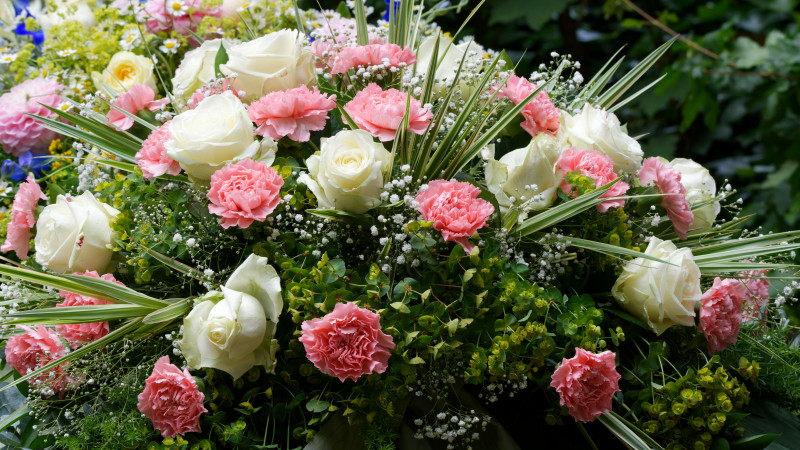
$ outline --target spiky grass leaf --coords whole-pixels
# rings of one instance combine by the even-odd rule
[[[364,1],[362,0],[355,0],[355,14],[357,37],[357,42],[359,46],[365,46],[369,44],[367,21],[365,12]]]
[[[158,324],[166,322],[170,322],[183,316],[191,309],[192,305],[191,301],[188,299],[182,299],[156,311],[152,312],[143,318],[142,322],[147,325]]]
[[[633,424],[623,418],[617,413],[611,411],[596,418],[613,434],[630,449],[637,450],[665,450],[659,444],[648,435]]]
[[[576,247],[601,253],[612,256],[626,256],[634,258],[642,258],[669,265],[676,265],[641,252],[601,242],[572,237],[568,237],[570,245]]]
[[[565,220],[581,213],[608,199],[599,199],[619,180],[615,180],[610,183],[582,195],[574,199],[548,209],[532,217],[527,219],[514,230],[516,233],[523,237],[546,228],[553,226]]]
[[[7,314],[5,323],[11,325],[25,325],[29,324],[44,325],[56,325],[89,323],[130,318],[149,314],[153,312],[153,308],[144,307],[136,305],[122,304],[112,304],[108,305],[96,305],[61,307],[45,308],[22,311]]]

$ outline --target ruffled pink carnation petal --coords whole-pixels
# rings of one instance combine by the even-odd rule
[[[383,91],[376,83],[371,83],[361,91],[357,93],[353,99],[343,107],[357,125],[381,141],[390,141],[394,139],[398,128],[401,126],[405,112],[408,94],[394,89]],[[423,134],[427,128],[433,116],[431,112],[421,106],[420,102],[412,96],[409,106],[408,130],[417,134]]]
[[[129,91],[121,94],[117,98],[113,103],[114,106],[135,115],[141,111],[147,109],[151,111],[156,111],[162,109],[170,100],[166,98],[155,101],[155,92],[148,86],[141,84],[134,84]],[[123,130],[129,130],[134,124],[134,120],[117,109],[111,108],[106,116],[110,123]]]
[[[109,333],[109,323],[106,321],[100,322],[60,325],[56,325],[56,330],[69,342],[71,347],[75,348],[85,343],[95,341],[103,337]],[[112,303],[106,301],[62,290],[58,294],[65,300],[55,306],[57,307],[64,307],[87,306],[107,305]],[[124,284],[116,280],[112,274],[105,274],[101,276],[95,271],[88,271],[84,273],[76,273],[73,275],[80,275],[93,278],[98,278],[124,286]]]
[[[34,327],[18,326],[24,333],[13,336],[7,341],[5,352],[7,362],[22,375],[26,375],[30,372],[51,362],[66,354],[66,350],[56,332],[41,325]],[[36,377],[32,381],[35,386],[51,390],[55,393],[60,393],[67,389],[72,380],[65,374],[66,362]]]
[[[594,179],[596,187],[601,187],[613,181],[619,177],[613,172],[613,160],[603,153],[592,150],[578,150],[571,148],[564,151],[560,156],[556,164],[557,168],[564,174],[578,170],[583,175]],[[618,180],[601,198],[617,197],[622,196],[626,193],[629,187],[626,183]],[[616,199],[603,202],[597,205],[598,212],[605,213],[610,207],[622,207],[625,199]],[[572,190],[572,185],[562,179],[561,188],[563,192],[569,194]],[[572,198],[576,197],[577,193],[573,191]]]
[[[161,432],[162,437],[170,438],[190,432],[200,432],[200,416],[208,410],[203,406],[204,394],[200,392],[194,379],[186,368],[182,371],[176,366],[170,363],[168,356],[162,356],[157,360],[152,373],[145,381],[145,388],[138,396],[138,402],[137,406],[140,412],[151,420],[155,429]]]
[[[742,309],[747,293],[746,287],[740,279],[721,279],[717,276],[711,288],[702,295],[699,316],[699,330],[706,336],[708,349],[710,354],[722,351],[737,341],[742,317]]]
[[[65,100],[57,93],[64,88],[53,78],[33,78],[13,87],[6,93],[0,96],[0,143],[4,151],[15,156],[20,156],[29,151],[35,154],[41,154],[47,151],[50,141],[57,136],[56,132],[47,129],[39,122],[28,114],[36,115],[49,118],[57,116],[44,106],[57,107]]]
[[[525,106],[521,112],[525,120],[521,123],[521,127],[533,137],[540,133],[544,133],[555,136],[560,127],[560,111],[552,102],[546,92],[542,90]],[[507,98],[517,105],[523,101],[539,87],[524,78],[511,75],[504,86],[498,91],[498,98]]]
[[[232,226],[247,228],[255,221],[263,222],[280,202],[280,189],[284,183],[282,177],[273,169],[262,162],[246,159],[218,170],[211,177],[211,186],[207,196],[211,203],[208,206],[210,212],[221,217],[220,224],[226,229]]]
[[[383,373],[388,367],[390,352],[395,346],[391,337],[381,331],[380,315],[366,309],[360,308],[351,302],[336,304],[333,311],[323,317],[304,321],[301,326],[302,335],[299,339],[304,345],[307,357],[321,372],[337,377],[342,382],[348,378],[355,381],[363,375],[374,373]]]
[[[198,24],[207,16],[220,17],[223,12],[218,5],[209,5],[202,0],[182,0],[178,2],[170,0],[148,0],[138,14],[138,19],[144,22],[153,33],[168,32],[174,30],[182,34],[187,35],[196,30]]]
[[[363,67],[376,66],[380,65],[387,69],[392,67],[401,68],[406,67],[416,62],[416,58],[412,50],[409,47],[403,48],[395,44],[371,44],[365,46],[345,47],[339,52],[331,71],[332,74],[338,74],[345,73],[352,68]],[[330,51],[326,46],[317,50]]]
[[[152,132],[144,142],[142,148],[135,156],[135,161],[142,171],[144,179],[149,179],[166,174],[175,175],[179,174],[181,169],[179,163],[168,157],[163,144],[172,138],[169,129],[169,120],[160,127]]]
[[[615,353],[608,351],[597,354],[576,347],[576,355],[569,359],[563,358],[561,366],[554,372],[551,378],[551,385],[560,394],[560,405],[568,407],[570,414],[577,420],[584,422],[589,422],[611,410],[613,396],[619,389],[618,382],[621,377],[616,368],[615,361]]]
[[[328,112],[336,107],[335,95],[328,97],[318,91],[316,87],[311,91],[307,86],[303,85],[297,88],[281,91],[271,92],[249,106],[248,111],[249,117],[258,127],[254,133],[261,136],[268,136],[277,141],[285,136],[297,142],[305,142],[309,140],[311,131],[318,131],[324,129],[328,116]]]
[[[445,241],[451,241],[459,243],[468,254],[474,246],[468,239],[484,226],[494,210],[491,203],[478,197],[482,191],[468,182],[437,180],[429,182],[427,189],[418,193],[416,199],[417,209],[423,216],[426,221],[433,222],[433,228],[441,232]]]
[[[685,240],[694,218],[692,211],[686,199],[686,192],[684,187],[681,183],[681,174],[670,165],[662,161],[657,157],[645,158],[639,173],[640,182],[643,186],[654,182],[659,191],[663,195],[661,204],[665,209],[676,233],[680,239]]]
[[[39,186],[30,174],[24,183],[21,184],[14,198],[11,214],[11,221],[7,227],[7,235],[6,242],[0,247],[0,251],[6,252],[14,250],[18,258],[22,260],[26,259],[30,244],[30,240],[33,236],[30,230],[35,226],[36,222],[35,213],[39,200],[48,200]]]

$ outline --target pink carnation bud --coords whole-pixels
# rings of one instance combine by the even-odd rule
[[[155,101],[155,92],[148,86],[141,84],[134,84],[129,91],[120,94],[113,103],[114,106],[134,115],[145,109],[152,111],[161,110],[170,100],[166,98]],[[122,130],[128,130],[134,125],[135,121],[117,109],[111,108],[106,116],[110,123]]]
[[[162,126],[150,133],[147,139],[142,143],[142,149],[135,156],[135,161],[142,171],[144,179],[151,179],[166,174],[175,175],[179,174],[181,169],[179,163],[168,157],[164,144],[172,138],[169,128],[170,122],[166,122]]]
[[[391,337],[381,331],[379,315],[367,309],[360,308],[351,302],[336,304],[332,312],[321,318],[311,319],[302,323],[302,336],[298,339],[303,343],[308,359],[322,372],[336,377],[343,382],[348,378],[355,381],[363,375],[374,373],[383,373],[388,367],[388,360],[395,345]]]
[[[614,352],[607,351],[597,354],[589,352],[580,348],[576,348],[576,355],[569,359],[563,358],[561,366],[553,372],[551,384],[560,395],[560,405],[568,407],[570,414],[577,420],[584,422],[589,422],[611,410],[613,396],[619,389],[618,382],[621,377],[616,368]]]
[[[48,364],[66,354],[66,350],[63,345],[59,336],[56,332],[42,325],[34,327],[18,326],[25,333],[15,335],[8,339],[5,350],[7,362],[22,375],[26,375],[30,372]],[[36,377],[32,381],[35,386],[58,393],[62,393],[72,380],[65,374],[66,362]]]
[[[247,229],[254,221],[264,222],[266,218],[276,207],[280,201],[280,189],[284,183],[282,177],[273,169],[262,162],[246,159],[218,170],[211,177],[211,186],[207,196],[211,202],[208,206],[210,212],[221,217],[220,224],[225,228],[236,226]]]
[[[592,178],[598,188],[611,182],[618,178],[613,171],[613,160],[603,153],[592,150],[578,150],[571,148],[563,151],[556,164],[557,168],[564,174],[578,170],[582,175]],[[624,195],[630,186],[619,180],[600,198],[618,197]],[[605,213],[610,207],[622,207],[625,199],[616,199],[603,202],[597,205],[598,212]],[[560,186],[563,192],[569,194],[572,190],[572,185],[563,180]],[[578,194],[573,192],[573,199]]]
[[[380,65],[387,69],[391,67],[395,67],[399,68],[408,66],[416,62],[416,58],[412,50],[409,47],[403,48],[395,44],[371,44],[365,46],[345,47],[340,51],[331,71],[332,74],[342,74],[353,68],[362,67],[376,66]],[[331,51],[328,49],[321,51]]]
[[[681,183],[681,174],[669,164],[664,162],[657,157],[645,158],[639,173],[640,183],[644,186],[654,182],[662,196],[661,204],[667,211],[668,216],[678,237],[683,240],[687,239],[687,234],[694,220],[694,216],[686,199],[686,192],[684,187]]]
[[[357,93],[353,99],[343,107],[357,125],[381,141],[390,141],[394,139],[398,128],[402,125],[406,109],[408,94],[394,89],[383,91],[376,83],[371,83],[361,91]],[[427,128],[430,121],[433,116],[431,112],[421,106],[420,102],[414,98],[410,99],[409,106],[408,130],[417,134],[423,134]]]
[[[176,366],[170,363],[168,356],[162,356],[157,360],[152,373],[145,381],[145,388],[138,396],[138,410],[151,420],[155,429],[161,431],[162,438],[170,438],[190,432],[200,432],[200,416],[208,410],[203,406],[204,394],[200,392],[194,379],[186,368],[182,371]]]
[[[46,128],[36,119],[28,115],[35,115],[53,119],[56,115],[45,107],[47,106],[55,108],[65,100],[58,93],[63,87],[53,78],[33,78],[13,87],[6,93],[0,96],[0,143],[4,151],[15,156],[20,156],[29,151],[37,154],[41,154],[47,151],[50,141],[56,137],[57,133]]]
[[[315,87],[312,92],[307,86],[303,85],[297,88],[281,91],[271,92],[249,106],[248,111],[249,117],[258,127],[254,133],[261,136],[268,136],[277,141],[285,136],[297,142],[307,142],[310,138],[310,131],[323,130],[328,119],[328,112],[336,107],[335,96],[327,97]]]
[[[0,247],[0,251],[6,252],[14,250],[18,258],[22,260],[26,259],[30,244],[30,240],[33,236],[30,230],[35,226],[36,222],[35,212],[38,205],[39,200],[48,200],[39,186],[30,174],[24,183],[21,184],[15,197],[12,205],[11,220],[7,227],[7,231],[6,242]]]
[[[84,343],[96,341],[108,334],[110,329],[108,321],[98,322],[61,325],[57,325],[56,330],[69,342],[71,347],[75,348]],[[57,304],[56,307],[69,307],[88,306],[107,305],[112,303],[106,301],[62,290],[58,293],[64,299],[64,302]],[[87,272],[73,274],[94,278],[98,278],[124,286],[124,284],[116,280],[112,274],[105,274],[101,276],[95,271],[87,271]]]
[[[708,349],[710,355],[721,351],[737,341],[742,317],[742,309],[747,293],[745,285],[739,279],[721,279],[717,276],[711,288],[702,295],[699,316],[699,330],[706,336]]]
[[[485,225],[489,217],[495,211],[491,203],[478,197],[482,191],[468,182],[435,180],[428,183],[427,189],[418,193],[416,199],[418,211],[422,214],[425,220],[433,222],[433,228],[441,232],[445,241],[453,241],[461,245],[468,254],[474,246],[468,239]]]
[[[148,0],[138,14],[138,19],[146,24],[150,31],[155,34],[174,30],[184,35],[188,35],[196,30],[199,24],[205,16],[220,17],[223,11],[216,5],[208,5],[204,0]]]
[[[543,89],[525,106],[521,112],[525,120],[521,123],[521,127],[533,137],[540,133],[544,133],[555,136],[560,127],[560,110],[554,106],[547,93]],[[539,87],[524,78],[511,75],[504,86],[499,91],[498,98],[508,98],[517,106]]]

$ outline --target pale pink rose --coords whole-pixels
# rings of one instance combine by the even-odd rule
[[[132,86],[129,91],[121,94],[114,100],[113,105],[134,115],[145,109],[152,111],[161,110],[170,100],[166,98],[155,101],[155,92],[148,86],[136,83]],[[106,116],[110,123],[123,130],[128,130],[135,124],[134,120],[117,109],[111,108]]]
[[[258,127],[254,133],[261,136],[268,136],[277,141],[286,136],[297,142],[307,142],[310,138],[310,131],[318,131],[324,129],[328,116],[328,112],[336,107],[336,95],[328,97],[318,91],[316,87],[311,91],[307,86],[303,85],[297,88],[269,93],[257,101],[249,105],[248,110],[249,117]]]
[[[479,229],[486,225],[487,220],[495,210],[491,203],[478,197],[482,191],[468,182],[435,180],[428,183],[427,189],[418,193],[415,200],[418,204],[417,209],[423,216],[425,220],[433,222],[433,228],[441,232],[445,241],[453,241],[461,245],[468,254],[474,246],[468,239]]]
[[[65,355],[66,351],[58,334],[42,325],[34,327],[19,326],[25,333],[12,336],[7,342],[5,352],[7,362],[23,376]],[[32,379],[33,385],[47,390],[51,390],[55,393],[61,393],[67,389],[72,380],[65,373],[66,362]]]
[[[560,404],[568,407],[571,416],[583,422],[589,422],[611,410],[613,396],[619,389],[618,382],[621,377],[615,366],[615,353],[608,351],[597,354],[576,347],[576,355],[569,359],[563,358],[561,366],[553,372],[551,384],[560,395]]]
[[[357,125],[381,141],[390,141],[394,139],[398,128],[402,125],[405,113],[408,94],[394,89],[383,91],[376,83],[371,83],[361,91],[357,93],[353,99],[343,107]],[[423,134],[427,128],[433,116],[431,112],[421,106],[420,102],[412,97],[409,103],[408,131],[418,134]]]
[[[681,174],[670,165],[657,157],[645,158],[639,173],[640,182],[643,186],[654,182],[662,196],[661,204],[667,211],[668,216],[678,237],[683,240],[687,239],[687,234],[693,222],[694,217],[686,198],[686,192],[684,187],[681,183]]]
[[[39,122],[28,114],[36,115],[52,119],[57,115],[49,110],[44,106],[57,107],[65,100],[58,93],[63,87],[53,78],[33,78],[13,87],[6,93],[0,96],[0,142],[2,150],[15,156],[20,156],[29,151],[35,154],[41,154],[47,151],[50,141],[56,137],[57,133],[47,129]]]
[[[208,206],[210,212],[221,217],[220,224],[226,229],[232,226],[247,228],[255,221],[263,222],[280,202],[280,189],[284,183],[282,177],[273,169],[261,162],[247,159],[241,161],[218,170],[212,175],[210,182],[211,186],[207,196],[211,203]]]
[[[360,308],[351,302],[336,304],[333,311],[323,317],[304,321],[301,326],[302,335],[299,339],[304,345],[307,357],[321,372],[337,377],[342,382],[348,378],[355,381],[363,375],[374,373],[383,373],[388,367],[388,360],[395,345],[391,337],[382,332],[379,315],[367,309]]]
[[[168,356],[162,356],[157,360],[152,373],[145,381],[145,388],[138,396],[138,402],[137,406],[140,412],[151,420],[155,429],[161,432],[162,437],[170,438],[190,432],[200,432],[200,416],[208,410],[203,406],[204,394],[200,392],[194,379],[186,368],[182,371],[176,366],[170,363]]]
[[[108,334],[110,329],[108,321],[98,322],[61,325],[56,325],[56,330],[70,343],[70,347],[75,348],[85,343],[95,341],[103,337]],[[109,302],[62,290],[58,293],[65,301],[55,306],[57,307],[94,306],[112,304]],[[93,278],[98,278],[124,286],[124,284],[116,280],[112,274],[105,274],[101,276],[95,271],[88,271],[84,273],[76,273],[73,275],[81,275]]]
[[[762,311],[769,305],[770,292],[770,280],[765,277],[767,270],[750,270],[740,274],[747,290],[743,312],[743,321],[746,322],[762,319]]]
[[[560,156],[556,164],[557,168],[564,174],[578,170],[583,175],[594,179],[596,187],[601,187],[619,178],[613,171],[613,160],[608,156],[600,152],[592,150],[578,150],[571,148],[564,151]],[[619,180],[604,194],[600,198],[618,197],[624,195],[630,186]],[[596,206],[599,212],[604,213],[611,207],[624,207],[624,199],[616,199],[602,202]],[[560,187],[564,193],[569,194],[572,190],[572,185],[563,180]],[[572,192],[572,198],[577,197],[577,192]]]
[[[699,315],[699,330],[706,336],[709,355],[722,351],[737,341],[742,317],[742,308],[748,291],[740,279],[721,279],[717,277],[710,289],[705,292],[701,298],[701,303]]]
[[[152,33],[168,32],[174,30],[184,35],[188,35],[196,30],[198,24],[207,16],[220,17],[222,12],[221,7],[208,5],[202,0],[148,0],[139,12],[138,17],[140,21],[144,21],[147,26]]]
[[[525,106],[521,112],[525,120],[521,123],[521,127],[533,137],[540,133],[544,133],[555,136],[560,127],[560,112],[558,108],[553,105],[547,93],[543,89]],[[523,101],[539,87],[524,78],[511,75],[504,86],[499,90],[498,98],[507,98],[517,105]]]
[[[332,74],[338,74],[345,73],[349,70],[361,67],[376,66],[380,65],[387,69],[391,67],[401,68],[406,67],[416,62],[416,58],[412,50],[409,47],[403,48],[395,44],[371,44],[365,46],[345,47],[339,52],[331,71]]]
[[[156,130],[152,131],[143,144],[142,148],[135,156],[135,161],[142,171],[144,179],[151,179],[166,174],[175,175],[179,174],[181,169],[179,163],[168,157],[164,145],[164,143],[172,139],[169,129],[169,120]]]
[[[35,180],[30,174],[24,183],[21,184],[14,198],[11,214],[11,221],[7,227],[7,233],[6,242],[0,247],[0,251],[5,252],[13,250],[20,260],[26,259],[30,244],[30,239],[34,236],[30,231],[36,223],[35,213],[39,200],[48,200]]]

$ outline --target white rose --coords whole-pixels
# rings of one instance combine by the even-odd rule
[[[221,94],[208,97],[202,100],[195,109],[186,111],[172,119],[169,128],[172,139],[165,143],[165,148],[169,157],[178,162],[183,170],[194,179],[200,181],[208,181],[215,171],[233,162],[247,158],[258,160],[268,165],[272,163],[277,147],[274,141],[268,137],[264,137],[262,141],[254,141],[254,126],[249,117],[246,108],[236,96],[227,91]]]
[[[363,130],[343,130],[331,138],[322,140],[320,154],[309,157],[306,163],[310,174],[300,174],[298,182],[306,184],[317,198],[318,207],[324,209],[334,209],[354,213],[362,213],[381,204],[380,194],[384,185],[385,173],[390,170],[391,154],[379,143],[375,142],[371,135]]]
[[[222,0],[222,4],[221,8],[223,17],[228,17],[239,18],[239,9],[245,5],[250,3],[250,0]]]
[[[544,134],[539,134],[527,147],[514,150],[497,160],[490,158],[487,162],[485,173],[488,190],[495,195],[503,213],[513,206],[519,207],[523,212],[545,209],[553,203],[561,179],[556,175],[555,164],[560,154],[558,141],[554,138]]]
[[[86,0],[47,0],[48,8],[46,13],[38,16],[37,20],[43,30],[46,32],[53,27],[68,21],[78,21],[85,29],[89,29],[96,24],[96,21],[92,9]]]
[[[103,91],[113,97],[128,91],[135,84],[143,84],[151,87],[154,91],[157,90],[153,73],[153,63],[149,58],[126,51],[122,51],[115,53],[102,73],[92,72],[92,78],[96,88]]]
[[[109,264],[113,252],[109,247],[112,241],[111,222],[120,212],[108,205],[99,201],[89,192],[84,192],[81,196],[68,200],[62,195],[58,196],[55,204],[47,205],[38,218],[36,225],[35,248],[36,252],[35,257],[37,263],[59,273],[83,272],[93,270],[104,272]]]
[[[295,88],[301,85],[310,84],[316,82],[316,74],[311,51],[303,45],[304,37],[298,32],[286,29],[268,34],[257,39],[231,47],[228,52],[229,58],[228,63],[219,66],[223,75],[238,74],[233,83],[235,90],[245,92],[245,99],[248,103],[258,99],[267,93]]]
[[[694,326],[695,304],[701,299],[700,270],[694,261],[691,250],[687,248],[678,249],[671,241],[663,241],[653,236],[644,254],[672,263],[671,265],[646,259],[640,257],[626,263],[621,274],[612,289],[612,294],[627,311],[645,322],[659,335],[673,325]]]
[[[684,187],[686,191],[686,199],[690,206],[711,201],[716,197],[717,190],[715,181],[706,168],[690,159],[675,158],[669,164],[681,173],[681,183]],[[713,223],[721,209],[719,201],[714,201],[691,211],[694,215],[694,220],[689,230],[689,233],[698,233],[707,231],[712,228]]]
[[[275,355],[278,345],[274,337],[277,323],[283,304],[280,292],[280,280],[274,268],[268,264],[266,258],[251,255],[232,275],[220,293],[213,292],[203,298],[184,319],[184,331],[181,343],[181,349],[189,366],[197,369],[205,367],[215,368],[227,372],[236,380],[254,366],[264,366],[268,372],[274,373]]]
[[[465,70],[468,65],[479,63],[478,57],[483,54],[483,48],[475,42],[465,42],[455,45],[450,37],[440,34],[436,71],[435,76],[434,91],[442,93],[452,85],[465,54],[475,52],[475,57],[471,58],[467,55],[462,71],[459,75],[458,87],[461,91],[461,97],[467,99],[475,89],[466,78],[469,74],[469,70]],[[415,73],[422,77],[426,75],[432,63],[433,55],[436,44],[437,36],[429,36],[422,41],[416,54]]]
[[[3,26],[0,26],[0,37],[11,42],[15,42],[16,36],[13,31],[16,22],[16,18],[13,1],[0,1],[0,22]]]
[[[172,81],[173,89],[174,92],[180,91],[183,98],[189,98],[195,91],[216,78],[215,67],[215,60],[221,44],[227,51],[231,46],[229,41],[222,39],[213,39],[215,40],[204,41],[201,46],[186,53],[178,68]]]
[[[613,160],[615,171],[635,172],[640,168],[644,154],[639,143],[624,132],[617,117],[612,113],[592,106],[587,103],[580,114],[573,116],[563,111],[561,113],[561,126],[559,134],[565,141],[565,147],[574,147],[580,150],[597,150],[607,155]]]

